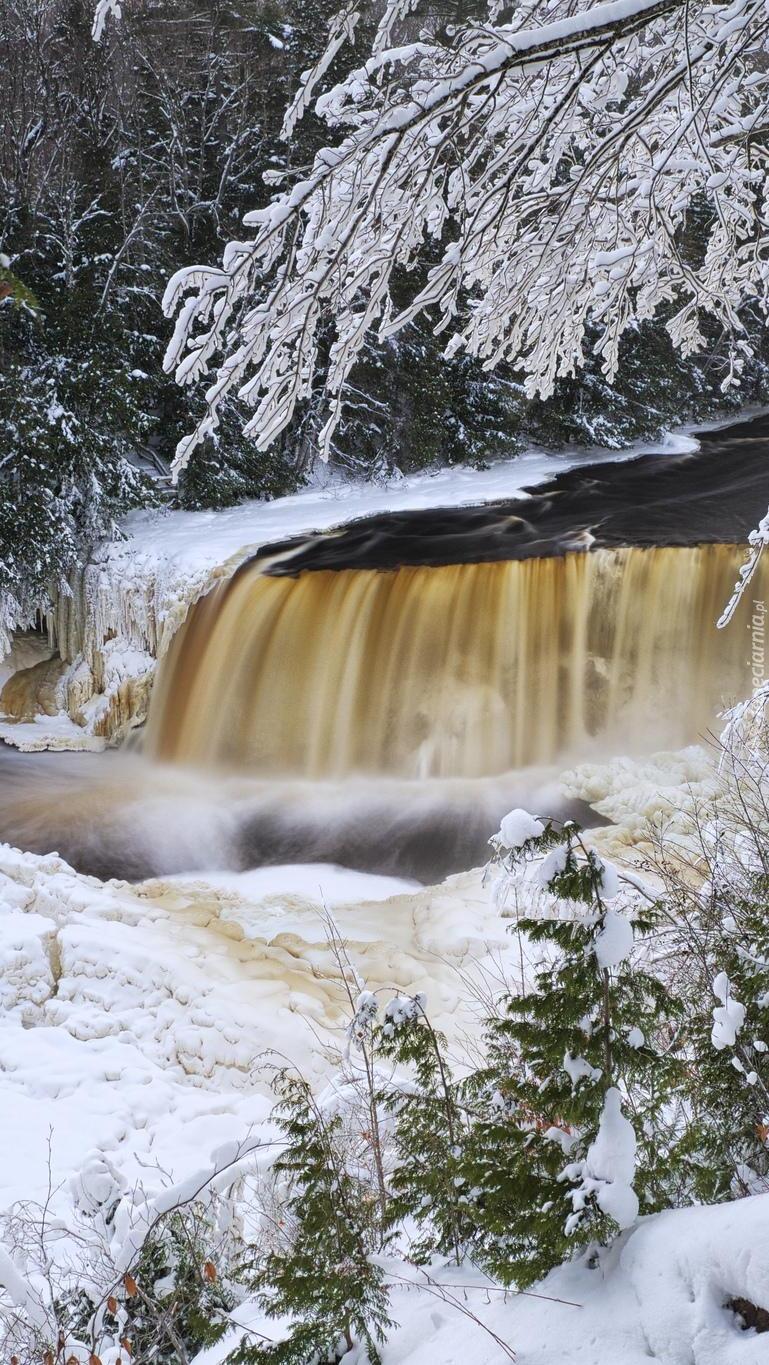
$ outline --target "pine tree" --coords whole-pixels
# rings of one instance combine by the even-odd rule
[[[543,952],[531,990],[505,999],[501,1015],[487,1024],[487,1064],[465,1082],[469,1098],[480,1111],[469,1137],[465,1174],[478,1195],[473,1257],[505,1281],[527,1286],[570,1255],[575,1248],[607,1240],[634,1221],[641,1196],[645,1212],[665,1204],[674,1136],[668,1130],[680,1065],[666,1051],[678,1010],[662,982],[638,965],[632,950],[655,927],[654,913],[636,910],[632,920],[616,907],[617,877],[583,841],[575,824],[564,825],[562,834],[517,812],[507,820],[515,848],[496,840],[496,858],[509,871],[548,850],[537,871],[547,902],[541,914],[520,919],[516,929]],[[527,882],[527,895],[536,897],[537,884]]]
[[[274,1114],[287,1144],[275,1164],[275,1173],[285,1178],[288,1189],[282,1220],[287,1226],[287,1241],[256,1260],[252,1284],[268,1316],[291,1321],[286,1338],[272,1343],[244,1344],[232,1359],[244,1365],[300,1365],[338,1361],[356,1345],[363,1348],[371,1365],[380,1361],[378,1348],[391,1324],[383,1270],[371,1258],[381,1243],[376,1193],[348,1169],[341,1139],[341,1119],[326,1116],[305,1079],[286,1069],[279,1071],[273,1084],[279,1100]]]

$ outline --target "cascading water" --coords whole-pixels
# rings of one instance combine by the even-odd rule
[[[479,777],[596,752],[638,752],[686,744],[717,728],[718,710],[751,690],[751,599],[764,598],[768,573],[760,569],[735,622],[726,633],[714,628],[743,556],[738,545],[707,545],[702,547],[606,550],[521,561],[400,568],[393,571],[325,570],[272,578],[254,561],[195,605],[161,668],[150,711],[148,750],[160,760],[316,778],[375,772],[408,777]]]

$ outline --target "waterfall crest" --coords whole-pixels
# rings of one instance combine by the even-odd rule
[[[693,742],[718,728],[718,710],[750,692],[755,673],[756,628],[752,601],[745,601],[732,627],[719,633],[714,624],[734,582],[743,552],[739,546],[605,550],[512,562],[405,567],[393,571],[329,570],[272,578],[253,562],[196,604],[162,664],[150,710],[147,747],[161,760],[315,777],[379,773],[423,777],[474,777],[601,752],[641,752]],[[763,602],[769,578],[762,566],[749,595]]]

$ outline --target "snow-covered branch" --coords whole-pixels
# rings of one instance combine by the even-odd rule
[[[92,27],[92,34],[94,41],[99,42],[103,35],[106,24],[109,18],[120,19],[122,13],[120,0],[97,0]]]
[[[748,349],[739,315],[747,299],[767,305],[767,0],[709,4],[680,0],[621,0],[575,9],[572,0],[526,0],[507,23],[469,22],[445,39],[425,26],[418,40],[396,44],[396,29],[414,30],[411,4],[388,0],[368,61],[317,97],[314,110],[340,133],[337,145],[320,150],[309,173],[244,220],[255,235],[227,247],[222,266],[182,269],[169,283],[163,307],[177,321],[165,362],[183,385],[207,381],[207,414],[177,449],[176,470],[183,468],[196,444],[215,431],[224,396],[236,394],[255,410],[245,430],[265,449],[284,429],[323,368],[328,416],[321,445],[326,452],[341,409],[341,394],[369,330],[386,337],[426,310],[447,337],[446,354],[465,350],[491,368],[504,359],[521,365],[530,395],[549,396],[558,377],[574,373],[592,348],[610,379],[616,372],[621,336],[665,307],[671,339],[686,354],[703,346],[702,315],[713,315],[733,339],[724,386],[738,382]],[[341,46],[361,24],[349,5],[331,26],[328,51],[306,78],[286,118],[289,134]],[[406,307],[395,313],[392,289],[430,253],[433,262]]]

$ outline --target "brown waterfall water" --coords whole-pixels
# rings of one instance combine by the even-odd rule
[[[386,572],[357,569],[325,570],[272,578],[254,561],[195,605],[160,669],[149,716],[148,751],[156,758],[177,763],[316,778],[361,774],[473,778],[598,753],[636,753],[683,745],[718,730],[718,711],[750,692],[753,600],[766,597],[767,571],[761,568],[731,627],[720,632],[714,627],[744,556],[740,546],[715,544],[686,548],[617,549],[517,561],[405,567]]]

